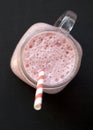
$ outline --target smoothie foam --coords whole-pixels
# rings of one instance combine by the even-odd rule
[[[41,33],[40,33],[34,36],[23,46],[22,51],[22,61],[23,67],[28,76],[32,78],[33,80],[37,81],[38,77],[38,74],[39,70],[44,68],[45,70],[45,77],[44,84],[49,86],[53,85],[57,85],[58,83],[62,83],[70,77],[72,73],[75,66],[76,54],[77,50],[72,40],[71,40],[63,34],[58,32],[50,31],[46,31]]]

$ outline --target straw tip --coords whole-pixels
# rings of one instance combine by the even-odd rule
[[[38,105],[34,105],[34,109],[37,110],[41,110],[41,104],[36,104]]]

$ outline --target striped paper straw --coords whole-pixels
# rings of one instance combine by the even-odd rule
[[[44,76],[44,70],[40,70],[42,71],[39,71],[39,74],[37,83],[35,96],[34,107],[35,110],[40,110],[42,106],[42,100],[43,90]]]

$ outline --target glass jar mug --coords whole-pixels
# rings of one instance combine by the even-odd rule
[[[70,31],[71,31],[75,23],[77,16],[74,12],[70,11],[67,11],[67,12],[60,16],[53,26],[45,23],[37,23],[31,26],[23,36],[17,45],[11,59],[11,68],[15,75],[17,76],[26,83],[32,87],[36,88],[36,86],[38,78],[38,73],[40,69],[44,69],[45,74],[44,79],[44,86],[43,91],[50,94],[54,94],[59,92],[64,89],[67,85],[76,75],[80,67],[82,56],[82,49],[79,43],[70,35]]]

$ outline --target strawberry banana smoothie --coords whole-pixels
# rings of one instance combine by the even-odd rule
[[[32,37],[27,43],[23,45],[22,50],[22,56],[21,58],[22,62],[22,66],[24,71],[28,76],[30,78],[36,81],[38,80],[38,72],[42,69],[44,69],[45,73],[45,75],[44,84],[48,86],[54,86],[58,84],[60,84],[68,80],[70,80],[69,79],[73,73],[73,69],[74,70],[77,58],[77,50],[75,45],[73,44],[75,43],[63,34],[59,32],[50,31],[46,31],[41,33],[40,33]]]

